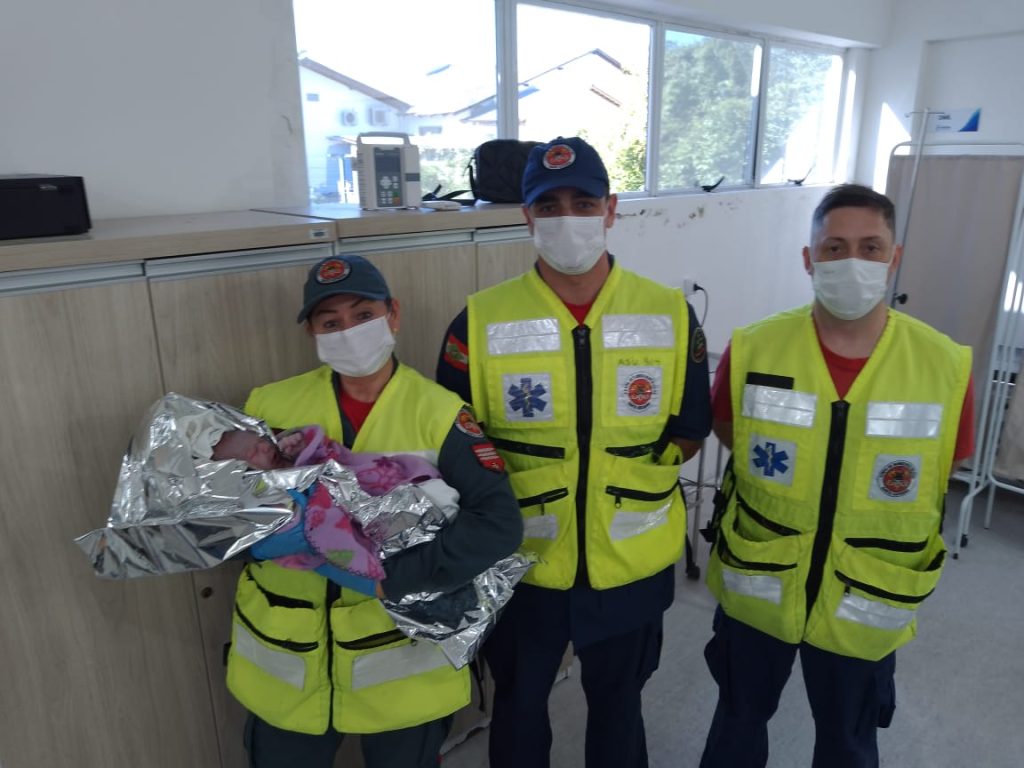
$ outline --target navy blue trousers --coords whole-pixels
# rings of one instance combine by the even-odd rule
[[[799,650],[805,686],[816,728],[812,768],[877,768],[879,761],[877,742],[877,727],[889,727],[895,707],[895,654],[874,662],[829,653],[806,644],[787,644],[727,616],[719,606],[714,618],[714,636],[705,649],[706,662],[719,688],[719,698],[699,768],[764,768],[769,754],[767,723],[775,712],[796,655]]]
[[[490,768],[549,768],[552,737],[547,701],[570,637],[569,614],[534,616],[513,598],[482,650],[496,684],[489,745]],[[581,681],[587,703],[585,758],[587,768],[646,768],[648,764],[641,700],[642,688],[659,664],[662,641],[661,616],[639,628],[574,649],[581,666]]]
[[[331,768],[345,735],[332,729],[322,735],[310,735],[279,729],[249,713],[245,728],[244,738],[251,768]],[[414,727],[381,733],[361,735],[361,747],[366,768],[436,768],[440,763],[439,751],[454,719],[450,716]]]

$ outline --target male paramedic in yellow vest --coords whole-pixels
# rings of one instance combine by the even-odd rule
[[[888,198],[861,185],[843,185],[829,191],[813,213],[810,246],[803,248],[803,261],[814,290],[813,305],[786,311],[735,331],[716,372],[713,394],[715,434],[731,449],[734,482],[725,481],[727,503],[716,511],[716,535],[706,579],[719,604],[705,657],[720,694],[701,763],[702,768],[762,768],[768,760],[767,723],[775,710],[798,650],[815,727],[814,768],[865,768],[879,765],[876,728],[889,726],[895,706],[894,651],[915,636],[917,609],[937,585],[946,551],[940,533],[944,496],[952,466],[973,452],[973,397],[970,391],[971,351],[926,325],[887,306],[887,287],[899,264],[902,248],[894,243],[894,208]]]
[[[287,569],[269,561],[249,563],[241,575],[237,591],[227,675],[229,689],[250,712],[244,737],[253,768],[330,768],[345,733],[360,733],[367,768],[436,768],[453,713],[470,701],[469,669],[455,670],[432,642],[412,642],[398,631],[378,599],[344,587],[314,571]],[[298,321],[306,324],[323,365],[305,374],[259,387],[250,394],[244,410],[278,429],[318,423],[329,437],[358,452],[415,453],[435,463],[443,479],[459,493],[459,513],[432,541],[413,547],[385,560],[386,579],[376,584],[376,598],[399,599],[408,593],[448,591],[461,586],[521,544],[522,524],[503,464],[460,398],[399,363],[392,353],[401,310],[380,272],[365,257],[346,255],[322,260],[309,271]]]
[[[438,381],[469,400],[508,468],[524,522],[524,548],[537,552],[541,559],[519,586],[483,651],[496,683],[489,752],[491,768],[547,768],[552,740],[547,699],[568,642],[581,664],[581,679],[587,702],[586,767],[645,768],[647,756],[641,705],[641,689],[660,661],[663,613],[674,597],[674,564],[684,551],[685,509],[678,480],[681,463],[697,452],[711,425],[705,338],[681,292],[627,271],[607,253],[605,236],[615,219],[616,195],[610,195],[608,174],[597,152],[581,138],[559,138],[531,150],[523,177],[524,213],[540,257],[530,272],[469,297],[467,310],[453,321],[439,360]]]

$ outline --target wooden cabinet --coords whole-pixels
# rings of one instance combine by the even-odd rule
[[[299,374],[319,365],[314,345],[296,318],[301,304],[302,288],[310,265],[332,253],[332,245],[321,245],[155,261],[147,264],[156,334],[166,389],[188,396],[214,400],[242,407],[253,386]],[[219,761],[208,757],[208,765],[242,768],[248,764],[242,739],[245,711],[229,692],[225,684],[224,647],[229,640],[235,588],[241,565],[230,564],[191,574],[191,588],[196,597],[206,675],[203,685],[209,692],[213,723],[219,738]]]
[[[241,739],[244,712],[225,689],[223,663],[238,567],[229,565],[194,574],[118,581],[98,580],[72,538],[104,525],[126,441],[147,407],[167,391],[241,406],[251,387],[306,371],[318,364],[313,343],[295,320],[308,267],[330,253],[360,252],[381,269],[402,309],[396,352],[402,361],[432,378],[445,329],[473,291],[529,269],[536,255],[523,226],[353,238],[291,247],[285,243],[321,240],[321,227],[307,222],[279,228],[270,213],[258,220],[273,236],[267,247],[205,255],[169,256],[174,246],[145,239],[147,225],[125,223],[109,237],[83,241],[84,256],[67,241],[54,244],[54,259],[66,268],[9,271],[4,255],[20,268],[46,252],[45,244],[0,245],[0,406],[7,436],[0,448],[0,599],[5,610],[0,632],[0,760],[2,768],[33,768],[58,765],[241,768],[248,764]],[[479,701],[458,717],[455,732],[487,722]],[[358,766],[358,739],[347,739],[337,765]],[[247,217],[233,216],[229,222],[245,249],[255,237],[244,231]],[[209,239],[189,216],[191,247]],[[233,229],[212,240],[221,249],[233,241]],[[105,253],[111,260],[102,266],[75,266],[89,259],[102,262]]]
[[[361,250],[383,273],[394,296],[398,298],[401,308],[400,329],[397,335],[396,352],[398,359],[428,377],[433,379],[444,334],[450,322],[465,304],[466,298],[476,287],[475,249],[472,243],[428,245],[395,249],[375,250],[371,247]]]
[[[73,538],[105,523],[125,443],[139,416],[164,391],[148,294],[140,265],[123,264],[117,269],[77,269],[75,275],[0,275],[0,404],[6,438],[0,444],[0,603],[3,607],[0,638],[0,762],[6,768],[38,768],[42,766],[145,766],[149,768],[216,765],[217,742],[191,579],[181,576],[115,582],[97,579]],[[62,281],[82,286],[53,290]]]
[[[537,258],[537,252],[526,226],[519,226],[488,230],[482,230],[476,234],[477,252],[477,288],[482,289],[519,275],[532,268]]]

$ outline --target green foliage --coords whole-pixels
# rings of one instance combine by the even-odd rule
[[[691,35],[675,35],[666,41],[660,144],[660,187],[689,189],[714,182],[724,175],[726,185],[751,183],[753,176],[750,160],[756,122],[757,99],[751,93],[751,80],[757,46],[751,43]],[[825,78],[831,64],[830,56],[815,52],[774,48],[762,141],[761,166],[768,168],[785,156],[794,127],[816,111],[822,102]]]
[[[473,153],[473,148],[421,148],[420,155],[422,191],[425,195],[439,185],[443,194],[470,187],[467,168]]]

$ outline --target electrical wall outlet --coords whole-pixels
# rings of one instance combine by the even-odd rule
[[[695,290],[696,282],[691,279],[683,279],[680,287],[681,287],[685,296],[692,296],[696,292]]]

